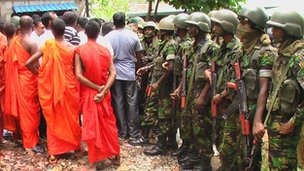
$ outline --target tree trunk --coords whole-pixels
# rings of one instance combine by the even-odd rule
[[[154,14],[154,18],[153,20],[155,23],[156,20],[158,8],[160,1],[161,0],[157,0],[156,2]]]
[[[148,12],[146,17],[146,21],[149,21],[151,16],[152,8],[152,6],[153,0],[149,0],[148,8]]]

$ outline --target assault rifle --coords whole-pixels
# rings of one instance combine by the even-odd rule
[[[249,162],[248,159],[250,155],[249,153],[250,143],[250,128],[249,115],[247,103],[246,90],[245,84],[241,76],[241,72],[239,62],[236,62],[234,65],[235,74],[236,78],[236,83],[228,82],[227,84],[227,88],[230,89],[234,89],[237,93],[234,101],[227,107],[225,111],[222,112],[222,118],[225,119],[229,118],[231,114],[232,114],[237,111],[238,108],[239,110],[239,117],[241,125],[241,133],[244,139],[244,149],[243,149],[245,160],[244,160],[246,164],[245,165],[247,166]]]
[[[186,100],[187,90],[186,92],[187,84],[186,86],[187,80],[187,57],[185,56],[183,56],[183,63],[182,78],[182,84],[181,99],[181,108],[182,110],[186,110]]]
[[[211,101],[211,105],[212,123],[212,148],[214,153],[211,159],[211,163],[213,170],[218,170],[221,166],[220,154],[216,147],[217,141],[217,116],[218,112],[216,103],[212,100]],[[211,82],[211,96],[214,97],[217,93],[217,77],[216,68],[216,64],[214,61],[212,64],[211,73],[212,71]]]
[[[238,87],[237,96],[240,100],[239,107],[239,112],[240,112],[239,116],[241,124],[241,132],[244,139],[244,156],[247,162],[247,158],[249,158],[250,137],[250,128],[249,115],[247,103],[247,98],[245,84],[242,78],[241,74],[240,65],[238,61],[234,64],[235,73],[236,77],[236,82]],[[247,166],[248,163],[246,163]]]

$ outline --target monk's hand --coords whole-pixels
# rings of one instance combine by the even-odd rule
[[[204,71],[204,75],[205,79],[209,80],[210,85],[212,85],[212,73],[210,69],[208,69]]]
[[[253,125],[252,129],[252,133],[256,141],[257,140],[259,142],[261,141],[265,133],[265,128],[263,124],[264,123],[259,122],[254,122]]]
[[[107,93],[107,91],[103,91],[99,93],[98,93],[94,96],[94,100],[96,103],[100,103],[103,99]]]
[[[285,123],[281,123],[279,128],[279,132],[280,134],[284,134],[285,135],[293,132],[295,127],[294,123],[291,121],[289,121]]]
[[[101,85],[101,87],[100,85],[97,91],[98,91],[98,93],[102,92],[103,88],[104,90],[105,85]]]
[[[166,71],[168,71],[169,65],[169,63],[167,61],[162,64],[162,68]]]

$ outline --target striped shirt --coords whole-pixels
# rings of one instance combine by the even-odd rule
[[[78,46],[80,42],[80,38],[77,33],[76,29],[70,26],[66,26],[65,28],[64,37],[67,41],[74,45]]]

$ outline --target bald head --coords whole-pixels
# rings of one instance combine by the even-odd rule
[[[51,28],[53,33],[55,37],[63,36],[64,35],[65,27],[66,26],[63,20],[59,18],[55,18],[57,19],[52,20],[51,24]]]
[[[23,30],[32,30],[33,24],[33,20],[30,16],[26,15],[25,15],[21,17],[19,22],[20,24],[20,29]]]

